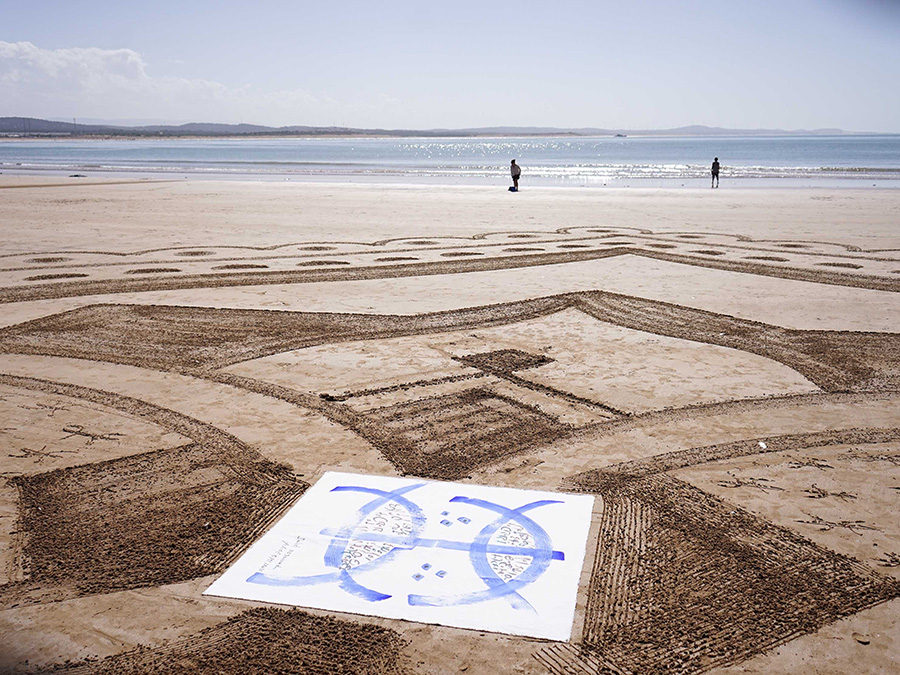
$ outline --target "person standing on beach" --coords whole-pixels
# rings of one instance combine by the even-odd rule
[[[720,166],[718,158],[719,157],[715,157],[711,167],[712,184],[711,185],[712,188],[717,188],[719,184],[719,172]]]
[[[514,158],[511,162],[511,174],[513,185],[510,191],[517,192],[518,190],[518,184],[519,178],[521,174],[521,169]]]

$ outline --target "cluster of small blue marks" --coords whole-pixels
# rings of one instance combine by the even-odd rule
[[[440,569],[434,572],[435,576],[440,578],[444,578],[447,574],[446,570]],[[426,571],[433,569],[431,563],[425,563],[420,567]]]
[[[462,516],[457,518],[458,521],[464,524],[468,524],[472,521],[468,518]]]
[[[441,569],[434,572],[435,576],[440,578],[444,578],[447,574],[446,570]],[[421,570],[428,571],[432,569],[432,564],[427,562],[421,565]],[[417,572],[412,577],[414,580],[419,581],[425,577],[422,574]]]
[[[443,516],[448,516],[449,514],[449,512],[447,511],[442,511],[441,514]]]
[[[452,525],[452,521],[450,521],[446,519],[445,519],[441,521],[441,524],[448,527]]]

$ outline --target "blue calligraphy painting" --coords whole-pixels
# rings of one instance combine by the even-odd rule
[[[342,485],[332,488],[331,493],[349,492],[369,495],[373,498],[357,511],[353,520],[340,527],[321,529],[320,534],[330,538],[323,559],[324,573],[305,576],[281,577],[261,571],[249,576],[247,582],[266,586],[299,587],[334,583],[345,592],[367,601],[378,602],[393,597],[392,593],[369,587],[359,580],[365,573],[396,562],[413,551],[434,550],[436,559],[443,559],[437,552],[444,552],[467,556],[479,584],[462,592],[444,594],[408,592],[405,598],[410,606],[436,607],[473,604],[502,598],[517,610],[535,611],[519,592],[538,579],[554,561],[565,560],[564,552],[555,550],[548,534],[528,513],[563,502],[547,499],[530,502],[513,508],[481,499],[459,496],[450,498],[445,509],[430,522],[433,531],[439,525],[451,532],[453,527],[470,532],[465,538],[423,536],[429,525],[429,518],[421,506],[414,501],[415,492],[427,483],[414,483],[390,491],[355,485]],[[411,578],[410,587],[427,578],[439,582],[449,578],[445,566],[426,561],[417,567]],[[490,519],[477,533],[467,529],[472,522],[472,508]],[[469,516],[450,513],[464,506]]]

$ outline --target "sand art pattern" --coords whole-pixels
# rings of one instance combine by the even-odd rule
[[[767,662],[797,644],[814,651],[827,630],[863,631],[863,618],[896,611],[900,589],[900,536],[894,516],[900,496],[900,333],[865,329],[869,317],[855,309],[871,298],[890,304],[900,287],[896,252],[828,242],[588,225],[447,237],[427,235],[365,242],[305,240],[264,247],[190,246],[123,252],[47,250],[0,257],[0,303],[23,316],[0,327],[0,434],[3,484],[0,495],[0,625],[23,636],[1,656],[0,668],[106,672],[433,672],[484,669],[485,653],[498,653],[500,671],[568,673],[693,673]],[[513,636],[513,629],[417,618],[431,625],[402,621],[394,614],[319,603],[308,613],[201,594],[329,471],[412,478],[593,495],[593,519],[574,617],[547,642]],[[697,275],[795,292],[832,292],[854,318],[853,328],[722,309],[723,302],[609,291],[607,271],[627,258],[684,279]],[[456,552],[463,540],[404,531],[388,542],[325,522],[319,529],[343,546],[335,568],[325,570],[349,596],[392,593],[360,580],[383,546]],[[513,544],[488,542],[485,554],[552,562],[561,552],[523,525]],[[325,299],[303,309],[303,299],[348,282],[372,305],[362,312]],[[407,311],[407,296],[449,289],[467,299],[436,308]],[[160,622],[132,630],[93,627],[91,617],[134,626],[137,597]],[[268,292],[311,294],[280,310],[256,300]],[[423,558],[417,569],[424,587],[452,568]],[[34,620],[67,637],[47,644],[23,627]],[[525,574],[491,568],[494,590]],[[262,579],[273,601],[284,584],[276,574]],[[373,560],[346,562],[368,546],[378,549]],[[528,595],[509,585],[513,606]],[[487,500],[483,509],[516,509]],[[361,565],[353,584],[342,577]],[[389,503],[416,499],[397,493]]]
[[[7,256],[0,275],[8,284],[0,287],[0,303],[84,295],[157,290],[387,278],[519,268],[632,255],[698,266],[829,284],[889,290],[900,289],[900,281],[895,277],[898,260],[894,251],[859,251],[857,247],[839,246],[822,242],[795,243],[747,242],[746,238],[679,234],[674,240],[647,230],[623,232],[631,238],[625,241],[608,230],[585,228],[566,228],[541,234],[487,233],[474,236],[463,251],[459,240],[391,240],[362,244],[336,241],[333,246],[283,245],[264,249],[170,250],[140,251],[125,255],[135,262],[120,262],[122,253],[78,252],[65,256]],[[543,246],[507,247],[493,241],[527,236]],[[64,261],[72,272],[22,275]],[[685,245],[686,237],[721,246],[717,249],[697,249]],[[794,257],[746,254],[762,250],[783,253],[787,247]],[[132,268],[135,263],[162,265],[179,262],[179,267]],[[380,256],[387,251],[398,253],[416,252],[416,256]],[[22,283],[52,280],[61,283],[38,285]],[[200,264],[185,266],[185,261],[200,258]],[[476,260],[441,260],[483,256]],[[150,278],[131,278],[122,275],[154,276]],[[62,283],[66,278],[86,280]],[[309,258],[310,251],[316,251],[319,257]],[[212,262],[229,263],[211,267]],[[325,257],[318,251],[332,251]]]

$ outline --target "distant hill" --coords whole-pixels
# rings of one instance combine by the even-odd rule
[[[102,133],[106,129],[114,128],[96,125],[75,125],[71,122],[66,123],[35,118],[11,117],[2,117],[0,121],[0,133],[49,134],[73,134],[73,129],[77,129],[78,133]]]
[[[213,137],[236,136],[378,136],[401,137],[421,136],[438,137],[467,137],[497,135],[514,136],[535,136],[558,135],[585,136],[721,136],[729,135],[754,136],[821,135],[846,135],[858,133],[834,129],[796,130],[766,129],[731,129],[695,125],[666,129],[627,130],[622,129],[536,127],[487,127],[456,129],[430,129],[426,130],[300,126],[275,127],[247,124],[192,123],[176,125],[125,126],[56,121],[22,117],[0,117],[0,135],[58,135],[83,137],[102,136],[176,137],[193,136]]]

